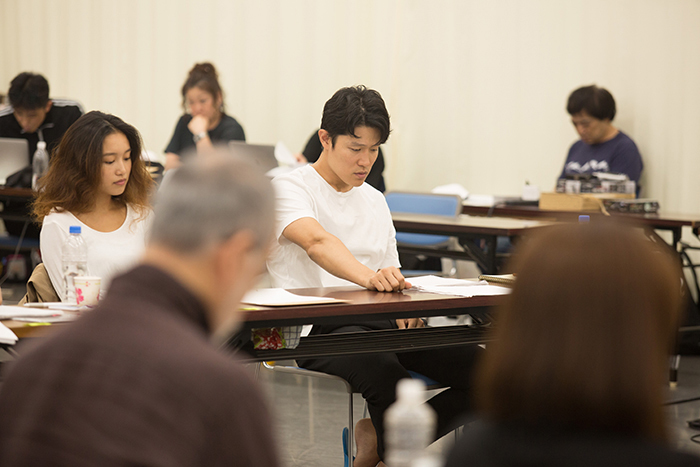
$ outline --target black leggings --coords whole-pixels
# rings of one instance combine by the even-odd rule
[[[301,367],[341,377],[350,383],[353,388],[360,392],[367,403],[369,413],[377,434],[379,456],[384,460],[383,418],[385,410],[395,401],[396,384],[400,379],[410,378],[409,369],[450,387],[428,401],[438,415],[437,439],[455,429],[471,407],[472,385],[472,370],[481,350],[477,345],[465,345],[465,346],[397,353],[387,353],[303,360],[297,361]],[[367,331],[366,327],[354,325],[335,329],[331,333]]]

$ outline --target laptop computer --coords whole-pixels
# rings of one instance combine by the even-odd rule
[[[244,157],[248,157],[262,170],[266,173],[275,168],[278,167],[278,162],[275,156],[275,146],[269,145],[250,144],[239,141],[230,141],[229,144],[230,151],[234,154]]]
[[[21,138],[0,138],[0,185],[5,185],[7,178],[16,172],[28,166],[30,162],[28,140]]]

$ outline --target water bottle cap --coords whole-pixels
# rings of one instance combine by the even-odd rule
[[[578,217],[579,223],[589,223],[590,221],[590,216],[588,215],[579,215],[579,219]]]
[[[79,226],[70,226],[69,229],[69,233],[72,234],[81,234],[81,227]]]
[[[46,149],[46,142],[44,141],[38,141],[37,144],[37,148],[40,149]]]
[[[419,401],[426,388],[426,384],[422,380],[416,379],[410,379],[406,378],[401,380],[397,384],[397,399],[401,399],[408,402]]]

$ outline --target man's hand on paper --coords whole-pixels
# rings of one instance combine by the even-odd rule
[[[403,290],[411,287],[411,284],[407,282],[399,270],[395,267],[387,267],[380,270],[368,277],[365,286],[368,290],[376,290],[382,292],[394,292]]]

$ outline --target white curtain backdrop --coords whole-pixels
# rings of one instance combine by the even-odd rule
[[[148,149],[163,152],[181,112],[179,91],[189,68],[198,61],[211,61],[218,67],[229,112],[242,123],[250,142],[274,143],[281,140],[293,151],[300,151],[309,135],[318,127],[323,104],[338,87],[362,83],[381,92],[392,116],[393,131],[386,148],[388,189],[427,190],[439,184],[458,182],[474,193],[519,194],[525,180],[551,191],[575,132],[564,109],[568,92],[579,86],[595,83],[611,90],[619,106],[615,123],[638,143],[645,163],[643,196],[657,198],[665,211],[700,212],[700,0],[119,0],[0,0],[0,86],[5,92],[16,73],[29,70],[42,73],[50,80],[52,96],[79,99],[86,108],[115,113],[142,131]]]

